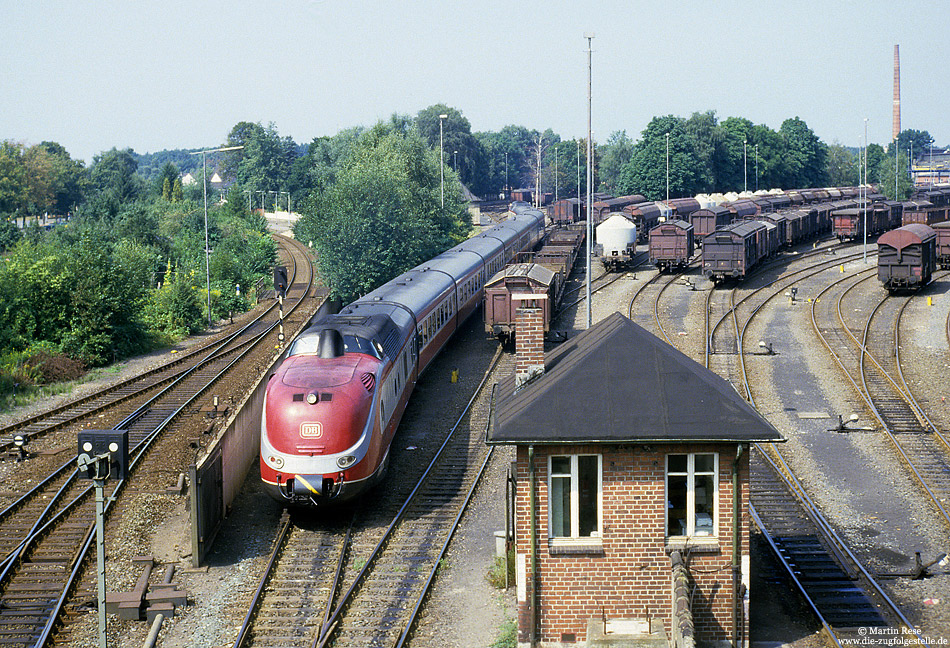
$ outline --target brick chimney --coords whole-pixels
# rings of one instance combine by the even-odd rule
[[[536,302],[537,297],[544,299],[547,295],[521,297],[522,305],[516,310],[516,361],[515,380],[516,390],[531,380],[544,373],[544,308]]]

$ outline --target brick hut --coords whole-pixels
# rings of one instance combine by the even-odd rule
[[[518,325],[519,360],[515,375],[499,383],[489,444],[516,444],[515,537],[519,646],[625,645],[632,640],[642,645],[746,645],[748,638],[749,526],[749,444],[784,440],[778,432],[725,381],[617,312],[545,355],[539,342]],[[534,310],[527,301],[522,316],[531,321]]]

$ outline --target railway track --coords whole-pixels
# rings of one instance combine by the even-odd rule
[[[840,647],[860,638],[859,629],[874,626],[902,626],[910,631],[913,626],[825,519],[796,478],[778,450],[755,445],[753,449],[750,514],[777,558],[831,640]],[[754,290],[737,302],[734,290],[728,292],[727,305],[716,323],[710,324],[709,302],[713,291],[707,297],[707,354],[720,353],[725,341],[733,350],[725,357],[734,358],[724,369],[738,390],[754,405],[754,394],[746,371],[744,338],[757,313],[770,301],[783,293],[794,282],[816,275],[841,262],[836,259],[820,261],[812,266],[777,278]],[[744,305],[749,310],[740,325],[739,307]],[[727,335],[717,337],[718,331],[728,331]]]
[[[20,463],[18,469],[30,474],[37,486],[18,494],[0,514],[0,546],[4,551],[0,567],[0,644],[11,646],[47,646],[62,620],[71,596],[80,604],[93,597],[95,572],[85,564],[93,539],[95,508],[91,499],[92,485],[79,477],[75,465],[75,424],[93,427],[86,422],[92,414],[82,404],[77,406],[68,425],[52,427],[40,425],[34,435],[63,437],[57,443],[67,444],[67,460],[54,462],[48,457],[36,457]],[[153,485],[167,467],[156,468],[166,457],[151,451],[163,442],[174,421],[196,413],[209,388],[225,377],[253,348],[264,346],[272,355],[278,320],[268,308],[260,317],[213,346],[202,350],[188,370],[180,369],[188,363],[176,363],[169,378],[133,410],[130,399],[121,399],[111,404],[110,420],[121,419],[114,429],[128,429],[131,463],[129,479],[114,484],[105,510],[111,512],[127,483],[145,482]],[[294,243],[291,250],[300,274],[292,294],[299,321],[307,321],[299,306],[308,304],[313,281],[312,266],[305,248]],[[53,419],[61,419],[61,411],[50,415]],[[105,413],[96,415],[97,428]],[[34,416],[33,425],[43,420]],[[96,400],[85,399],[86,406]]]
[[[298,530],[295,515],[287,516],[295,534],[304,541],[304,550],[297,550],[288,539],[262,580],[234,647],[255,646],[345,646],[364,647],[405,645],[454,532],[491,457],[492,449],[484,444],[492,395],[487,386],[491,377],[513,371],[514,359],[498,349],[469,403],[416,484],[395,511],[385,504],[363,505],[355,512],[352,533],[345,533],[343,521],[334,521],[306,534]],[[315,618],[304,623],[286,611],[282,593],[283,572],[293,574],[293,582],[304,583],[316,595],[304,605]],[[309,556],[307,549],[317,537],[324,538],[319,557]],[[286,556],[304,555],[285,567]]]
[[[929,419],[906,385],[901,386],[899,322],[909,300],[899,300],[887,295],[879,301],[864,322],[856,327],[845,305],[848,296],[861,282],[876,280],[873,276],[849,282],[840,280],[829,285],[821,294],[830,294],[837,288],[839,294],[833,299],[836,322],[832,321],[827,312],[819,314],[813,305],[812,323],[823,344],[827,347],[857,393],[945,525],[950,526],[950,447],[947,438]]]

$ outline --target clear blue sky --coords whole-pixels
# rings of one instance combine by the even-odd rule
[[[355,125],[370,125],[395,113],[412,114],[439,101],[459,109],[476,130],[498,130],[508,123],[553,130],[566,139],[586,135],[587,30],[593,32],[593,131],[599,141],[621,129],[636,140],[652,116],[715,110],[719,118],[741,116],[777,129],[785,118],[799,116],[826,142],[859,146],[867,116],[869,141],[887,144],[891,136],[893,44],[900,44],[902,72],[902,127],[928,130],[941,146],[950,143],[950,90],[947,83],[946,10],[939,2],[914,11],[892,0],[688,2],[475,0],[471,2],[304,0],[269,2],[88,1],[82,2],[0,0],[0,102],[0,138],[33,144],[52,139],[89,164],[95,154],[115,146],[143,153],[165,149],[219,145],[238,121],[274,123],[279,133],[302,143]]]

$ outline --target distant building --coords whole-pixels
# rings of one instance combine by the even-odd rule
[[[933,148],[932,155],[929,150],[924,154],[917,157],[912,166],[913,181],[915,186],[927,186],[933,184],[941,184],[950,183],[950,151],[946,148]]]
[[[519,647],[567,648],[572,645],[603,646],[743,646],[749,639],[749,459],[751,443],[782,441],[781,435],[724,380],[616,312],[545,355],[540,311],[527,295],[519,316],[517,337],[518,357],[515,375],[499,383],[488,443],[516,445],[514,526]]]

